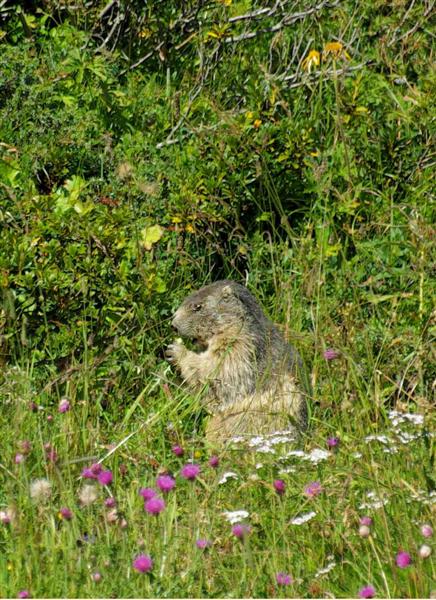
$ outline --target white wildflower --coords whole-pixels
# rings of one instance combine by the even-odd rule
[[[230,472],[228,472],[224,473],[221,478],[218,482],[219,484],[223,484],[227,482],[228,479],[238,479],[238,477],[237,473],[228,471]]]
[[[331,455],[329,452],[321,449],[313,449],[306,457],[306,459],[315,464],[316,464],[321,461],[324,460],[328,459]]]
[[[240,521],[249,517],[249,512],[244,510],[237,510],[235,511],[222,511],[224,516],[232,525],[240,522]]]
[[[43,478],[33,480],[30,484],[30,495],[33,501],[37,503],[43,503],[47,502],[51,495],[52,489],[52,485],[49,480]]]
[[[315,517],[317,513],[313,511],[308,513],[307,513],[296,517],[290,521],[290,524],[296,525],[300,525],[305,523]]]
[[[387,445],[393,442],[392,441],[392,440],[385,435],[369,435],[364,438],[366,442],[367,441],[378,441],[382,443]]]
[[[388,501],[386,498],[382,499],[377,496],[377,494],[373,491],[369,491],[366,496],[370,500],[367,502],[362,503],[359,507],[359,509],[363,510],[364,509],[378,509],[382,507],[388,503]]]
[[[325,567],[317,571],[314,576],[316,578],[320,577],[322,575],[329,573],[336,565],[337,564],[333,561],[329,563]]]

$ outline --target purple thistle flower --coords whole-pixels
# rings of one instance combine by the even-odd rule
[[[421,533],[424,537],[428,538],[432,537],[433,533],[433,529],[429,524],[425,524],[421,526]]]
[[[203,539],[201,538],[196,540],[196,544],[197,548],[202,549],[206,549],[212,545],[212,542],[206,539]]]
[[[53,420],[53,416],[49,414],[46,418],[47,422],[52,422]]]
[[[142,555],[137,556],[133,562],[133,568],[139,572],[143,573],[151,571],[153,567],[153,562],[150,556],[148,555],[140,554]]]
[[[359,598],[367,599],[368,598],[372,598],[376,595],[376,591],[374,587],[370,585],[363,587],[359,592]]]
[[[70,404],[68,400],[69,399],[63,398],[60,402],[58,408],[59,413],[64,413],[69,411],[70,409]]]
[[[62,519],[66,520],[70,520],[71,519],[73,515],[72,511],[68,508],[66,507],[62,507],[59,511],[59,517]]]
[[[178,445],[176,445],[172,447],[172,451],[175,455],[179,457],[183,455],[184,453],[184,451],[182,447]]]
[[[30,402],[28,406],[29,406],[29,410],[32,412],[38,412],[38,406],[34,401]]]
[[[323,490],[321,485],[320,482],[316,481],[312,482],[305,487],[304,490],[304,494],[309,497],[314,497],[320,494]]]
[[[156,496],[154,496],[145,502],[144,507],[144,508],[148,513],[157,515],[165,509],[165,501],[162,499]]]
[[[286,485],[284,481],[280,479],[276,480],[273,483],[274,488],[278,495],[282,495],[285,493],[285,489]]]
[[[327,439],[327,446],[330,448],[336,448],[339,444],[340,441],[338,437],[332,437]]]
[[[232,527],[232,532],[234,536],[240,539],[243,538],[250,533],[251,529],[248,525],[242,524],[237,524]]]
[[[24,599],[31,598],[30,592],[27,590],[23,590],[18,593],[17,598]]]
[[[293,581],[291,575],[287,574],[283,572],[279,572],[276,576],[276,580],[278,585],[286,586],[287,585],[291,585]]]
[[[400,568],[405,568],[409,566],[412,562],[412,561],[411,557],[409,553],[404,551],[401,551],[397,553],[396,558],[396,565]]]
[[[152,488],[141,488],[139,491],[139,495],[143,497],[145,500],[149,500],[157,495],[157,491]]]
[[[83,469],[81,475],[84,478],[95,479],[98,477],[92,472],[91,468],[88,467]]]
[[[200,472],[200,468],[198,465],[194,464],[186,464],[181,470],[181,476],[186,479],[191,480],[195,480],[197,476],[198,476]]]
[[[368,516],[363,516],[365,517],[361,517],[359,521],[360,523],[360,525],[368,526],[369,527],[371,526],[373,522],[372,518]]]
[[[98,482],[102,485],[109,485],[112,483],[113,479],[113,475],[111,471],[107,470],[108,471],[103,471],[97,475]]]
[[[14,460],[15,464],[21,464],[25,459],[24,455],[20,453],[17,453],[15,456]]]
[[[105,499],[104,503],[106,507],[110,508],[114,508],[116,506],[116,502],[115,498],[111,497]]]
[[[325,350],[323,354],[324,358],[329,361],[338,358],[340,355],[340,353],[334,349],[330,348],[329,348]]]
[[[211,456],[208,463],[210,467],[215,468],[217,468],[219,465],[219,460],[218,456],[212,455],[214,456]]]
[[[81,475],[83,478],[96,479],[97,479],[100,474],[103,470],[101,465],[97,463],[90,466],[91,467],[84,468]]]
[[[156,483],[157,486],[161,491],[166,493],[170,491],[175,487],[176,483],[174,479],[171,476],[167,475],[162,475],[157,478]]]

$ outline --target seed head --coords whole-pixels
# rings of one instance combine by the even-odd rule
[[[98,496],[98,488],[94,485],[85,484],[79,492],[78,496],[82,506],[89,506],[97,500]]]
[[[431,555],[432,551],[431,547],[427,545],[423,544],[419,549],[419,556],[424,559],[428,558]]]
[[[32,481],[30,485],[30,495],[32,499],[35,503],[43,503],[47,502],[51,495],[52,489],[52,485],[47,479],[41,478]]]

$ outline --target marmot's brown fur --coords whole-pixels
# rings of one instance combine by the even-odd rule
[[[178,368],[185,383],[192,389],[198,391],[204,388],[204,400],[206,408],[212,415],[207,425],[206,436],[210,442],[223,442],[234,436],[252,436],[292,428],[297,431],[305,428],[307,419],[306,391],[302,382],[303,376],[301,359],[295,349],[287,343],[273,323],[266,317],[253,295],[244,286],[232,281],[223,280],[204,287],[187,297],[175,314],[173,320],[173,325],[180,335],[198,343],[202,350],[198,352],[189,351],[180,340],[172,344],[167,349],[167,359]]]

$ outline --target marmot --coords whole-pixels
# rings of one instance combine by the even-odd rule
[[[245,286],[229,280],[223,280],[204,287],[188,296],[174,315],[172,324],[181,336],[192,340],[200,346],[200,352],[194,352],[186,348],[181,340],[176,341],[168,347],[166,354],[168,360],[178,368],[185,383],[194,391],[204,390],[204,405],[211,414],[206,430],[207,441],[221,443],[234,436],[255,436],[282,430],[302,431],[307,423],[307,410],[306,397],[309,391],[303,384],[305,380],[301,358],[293,347],[287,343],[276,327],[265,315],[254,297]]]

